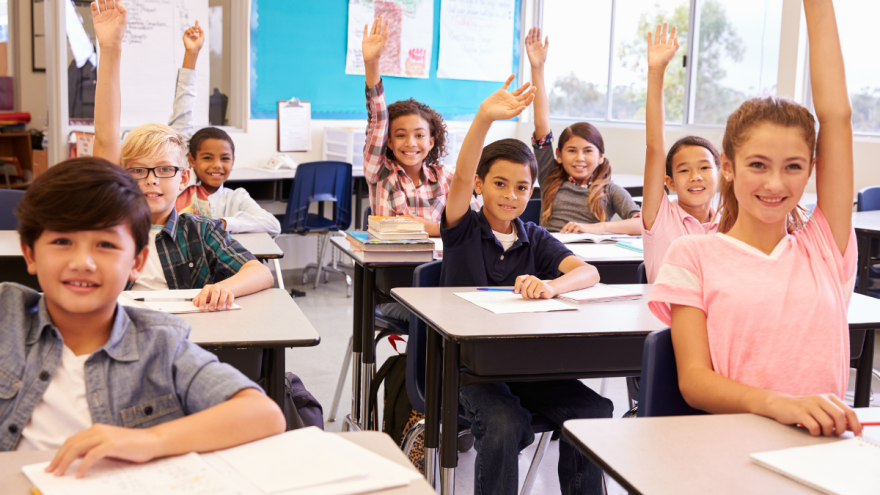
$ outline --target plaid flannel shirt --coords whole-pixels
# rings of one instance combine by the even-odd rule
[[[388,111],[384,95],[383,82],[366,89],[367,107],[369,116],[364,153],[364,174],[369,186],[372,214],[388,216],[413,215],[439,223],[446,204],[449,186],[454,173],[447,169],[440,163],[429,165],[423,163],[421,171],[420,184],[416,186],[400,165],[386,157],[388,133]]]
[[[224,230],[220,221],[206,217],[187,214],[179,215],[175,207],[164,228],[156,236],[156,245],[149,248],[158,250],[162,267],[169,289],[191,289],[202,288],[206,285],[224,280],[236,274],[244,264],[256,258]],[[127,289],[131,288],[134,282],[129,282]]]

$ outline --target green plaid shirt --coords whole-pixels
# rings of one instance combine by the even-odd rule
[[[185,214],[179,215],[175,208],[164,228],[156,236],[156,245],[149,248],[158,250],[162,267],[169,289],[195,289],[224,280],[236,274],[244,264],[256,258],[222,228],[222,222],[207,217]],[[130,282],[128,290],[134,283]]]

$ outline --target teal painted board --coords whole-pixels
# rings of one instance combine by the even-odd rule
[[[344,74],[347,44],[348,0],[252,0],[250,62],[251,118],[277,119],[277,101],[296,97],[310,102],[313,119],[348,119],[363,120],[367,118],[364,76]],[[501,82],[491,82],[438,79],[436,75],[439,49],[440,0],[434,0],[434,31],[430,77],[426,79],[384,77],[386,99],[391,102],[412,97],[440,112],[446,120],[471,120],[483,99],[500,87]],[[514,20],[513,73],[517,73],[520,57],[520,20],[521,0],[517,0]]]

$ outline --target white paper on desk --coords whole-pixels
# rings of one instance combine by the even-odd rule
[[[417,472],[406,469],[335,435],[326,433],[314,427],[289,432],[237,447],[216,452],[217,456],[242,477],[265,494],[277,493],[303,495],[343,495],[361,493],[399,486],[405,486],[421,475]]]
[[[521,295],[510,292],[480,291],[478,292],[468,292],[454,293],[455,295],[496,314],[525,313],[531,313],[561,311],[575,311],[579,308],[551,299],[537,299],[525,300]]]
[[[563,244],[582,242],[603,243],[614,243],[618,241],[636,240],[642,238],[639,236],[634,236],[619,234],[601,234],[603,235],[586,233],[560,233],[551,233],[552,236]]]
[[[143,301],[142,303],[146,308],[171,314],[204,313],[216,313],[226,311],[239,310],[243,308],[240,305],[233,303],[231,308],[218,311],[214,311],[202,310],[194,305],[192,301]]]
[[[587,260],[596,259],[643,259],[643,254],[611,244],[576,243],[574,244],[568,244],[565,246],[577,256]]]
[[[75,461],[68,469],[66,475],[58,477],[43,471],[49,462],[24,466],[22,470],[29,480],[44,495],[115,495],[123,493],[127,495],[155,495],[162,494],[187,495],[241,495],[245,492],[231,487],[225,477],[209,466],[195,452],[186,455],[161,459],[142,464],[136,464],[120,461],[105,459],[98,460],[88,471],[85,477],[80,479],[74,477],[80,461]]]
[[[202,291],[199,289],[188,289],[186,290],[129,291],[125,291],[119,296],[118,301],[124,306],[133,306],[173,314],[198,313],[202,311],[191,302],[183,299],[193,299]],[[242,309],[240,305],[233,303],[232,308],[223,311]],[[146,301],[135,301],[142,298]]]
[[[279,142],[279,151],[285,152],[300,151],[311,151],[311,129],[310,125],[311,117],[311,108],[308,102],[296,101],[298,102],[280,102],[278,110]]]

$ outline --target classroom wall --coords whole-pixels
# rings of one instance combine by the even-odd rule
[[[17,24],[13,34],[14,38],[14,47],[18,56],[16,61],[15,76],[19,80],[16,89],[19,93],[16,97],[16,111],[25,111],[31,113],[31,122],[25,127],[30,128],[42,129],[47,124],[48,114],[46,72],[32,72],[32,45],[31,12],[30,3],[26,1],[18,1],[16,6]]]

